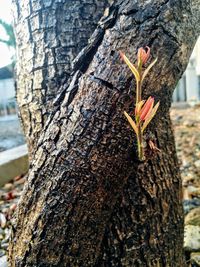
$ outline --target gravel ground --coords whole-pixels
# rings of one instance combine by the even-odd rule
[[[186,252],[188,265],[187,266],[193,267],[200,266],[200,133],[200,106],[195,108],[172,109],[171,112],[172,121],[173,123],[177,149],[177,153],[180,163],[181,172],[183,187],[183,204],[185,215],[185,234],[184,247]],[[11,182],[6,184],[0,191],[0,263],[3,262],[0,266],[5,266],[5,257],[8,245],[8,242],[10,234],[10,227],[11,223],[10,220],[15,209],[21,192],[22,190],[25,177],[21,176],[14,178]]]
[[[171,116],[174,127],[175,138],[178,158],[180,162],[180,167],[182,180],[183,190],[183,205],[185,216],[185,222],[184,245],[185,253],[187,262],[189,267],[195,267],[200,266],[200,106],[196,106],[192,108],[180,109],[171,109]]]
[[[4,187],[0,189],[0,267],[7,266],[6,263],[6,256],[8,245],[10,235],[11,223],[11,219],[14,212],[16,208],[20,195],[22,191],[25,179],[25,177],[23,176],[18,176],[8,183],[4,185]]]

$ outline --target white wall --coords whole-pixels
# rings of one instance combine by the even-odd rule
[[[181,102],[185,101],[190,102],[199,102],[200,100],[200,37],[199,37],[193,51],[189,62],[186,70],[179,82],[174,92],[173,97],[173,101],[176,102]]]
[[[14,98],[15,96],[14,82],[13,78],[8,78],[10,79],[4,79],[0,80],[0,102],[4,101],[11,98]]]

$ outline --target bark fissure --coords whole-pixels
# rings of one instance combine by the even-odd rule
[[[45,123],[51,113],[49,110],[53,111],[53,107],[52,103],[60,91],[60,87],[66,83],[72,68],[72,61],[87,43],[89,38],[96,27],[99,20],[102,16],[105,8],[108,4],[108,0],[97,1],[95,0],[69,2],[56,0],[40,2],[30,0],[26,3],[16,0],[14,8],[15,14],[16,35],[18,51],[17,55],[19,60],[17,64],[17,97],[19,105],[19,110],[22,121],[23,128],[28,142],[30,158],[34,152],[38,139],[43,128],[41,121]],[[32,77],[33,85],[29,82]],[[26,59],[27,64],[23,64]],[[28,115],[32,112],[32,116]]]
[[[114,25],[117,18],[118,12],[118,6],[111,6],[111,8],[109,8],[108,16],[100,21],[97,28],[89,41],[89,43],[79,54],[75,59],[73,62],[73,71],[75,71],[79,70],[84,73],[85,73],[95,54],[103,39],[106,30],[110,28]]]

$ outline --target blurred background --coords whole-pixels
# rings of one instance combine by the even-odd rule
[[[28,164],[27,149],[25,145],[25,141],[17,114],[18,113],[16,104],[14,80],[15,54],[15,39],[12,24],[11,4],[11,0],[0,0],[0,267],[7,267],[7,259],[6,255],[7,251],[10,234],[11,220],[12,215],[15,209],[21,193],[25,179],[25,173],[28,169]]]
[[[13,29],[11,23],[12,23],[11,6],[11,0],[0,0],[1,7],[0,10],[0,152],[20,145],[24,143],[24,138],[21,130],[19,121],[17,115],[17,108],[15,96],[14,77],[15,55],[15,39]]]
[[[182,102],[186,102],[192,106],[196,104],[200,101],[200,39],[199,37],[195,46],[186,70],[182,77],[178,83],[175,91],[173,97],[173,102],[178,103]]]

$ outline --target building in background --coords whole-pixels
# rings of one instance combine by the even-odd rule
[[[22,132],[19,120],[18,120],[16,104],[15,91],[14,81],[13,74],[13,68],[10,64],[8,66],[0,68],[0,152],[19,146],[25,143],[24,136]],[[1,263],[0,266],[1,267]]]
[[[186,70],[179,82],[174,92],[173,97],[173,101],[176,102],[187,102],[193,104],[194,104],[200,101],[200,36],[195,46]]]
[[[11,114],[15,114],[16,112],[15,90],[14,86],[13,69],[12,65],[9,65],[2,68],[0,68],[0,116],[10,115]]]

